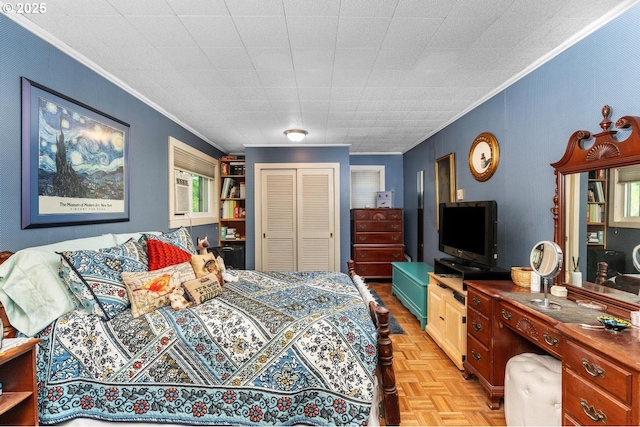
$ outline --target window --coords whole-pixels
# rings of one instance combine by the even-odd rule
[[[216,159],[174,138],[169,137],[169,228],[176,228],[182,226],[186,226],[210,224],[218,222],[218,204],[215,195],[215,177],[218,167],[218,163]]]
[[[350,166],[350,191],[351,209],[355,208],[376,207],[377,191],[385,191],[385,166],[381,165],[366,165],[362,166]]]
[[[640,165],[634,165],[625,167],[612,169],[611,187],[612,201],[610,209],[610,226],[628,228],[640,228]]]

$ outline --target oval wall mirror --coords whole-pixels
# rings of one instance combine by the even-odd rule
[[[560,309],[561,305],[549,301],[547,294],[547,289],[550,281],[560,273],[563,263],[563,254],[561,249],[554,241],[542,241],[533,246],[530,257],[530,264],[535,273],[541,276],[543,292],[543,299],[533,299],[531,303],[543,308]]]

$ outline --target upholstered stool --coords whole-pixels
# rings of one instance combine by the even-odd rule
[[[505,372],[504,399],[504,406],[505,418],[507,426],[560,426],[562,418],[562,362],[549,355],[541,355],[530,353],[524,353],[513,357],[507,361]]]

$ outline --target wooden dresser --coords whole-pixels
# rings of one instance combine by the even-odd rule
[[[563,365],[562,387],[563,425],[640,425],[640,328],[634,327],[617,334],[601,329],[584,328],[581,324],[598,324],[596,317],[603,312],[580,307],[572,299],[561,299],[552,296],[548,298],[564,306],[560,311],[536,308],[530,304],[531,294],[509,281],[473,281],[465,281],[468,287],[467,357],[464,363],[465,377],[475,376],[487,393],[487,403],[491,408],[497,409],[504,394],[504,374],[506,363],[512,356],[527,352],[549,354],[561,360]]]
[[[352,258],[355,262],[355,270],[357,274],[365,278],[392,278],[392,262],[404,261],[403,229],[403,210],[398,208],[364,208],[364,209],[351,209]]]

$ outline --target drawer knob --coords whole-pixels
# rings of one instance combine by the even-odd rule
[[[586,358],[582,358],[582,365],[588,374],[594,377],[604,377],[605,373],[603,369],[599,367],[594,364],[589,363],[589,362]]]
[[[506,321],[511,320],[512,316],[513,316],[511,312],[510,312],[505,309],[503,309],[501,310],[502,316]]]
[[[394,252],[393,257],[397,259],[401,257],[402,255],[403,254],[395,253]]]
[[[559,344],[559,339],[548,334],[546,333],[548,332],[544,332],[544,334],[543,334],[545,342],[550,346],[552,346],[557,347]]]
[[[604,424],[606,423],[606,415],[601,411],[597,411],[593,406],[589,406],[585,398],[580,398],[580,404],[584,412],[589,418],[595,422],[600,422]]]
[[[482,329],[482,325],[474,320],[472,322],[472,326],[475,331],[480,332]]]
[[[481,305],[481,303],[480,299],[474,296],[472,300],[473,300],[474,305],[479,306]]]
[[[393,230],[397,230],[401,227],[400,226],[399,224],[392,224],[391,228],[395,229]]]
[[[482,358],[482,357],[479,353],[472,349],[471,352],[473,357],[476,361],[480,361]]]

